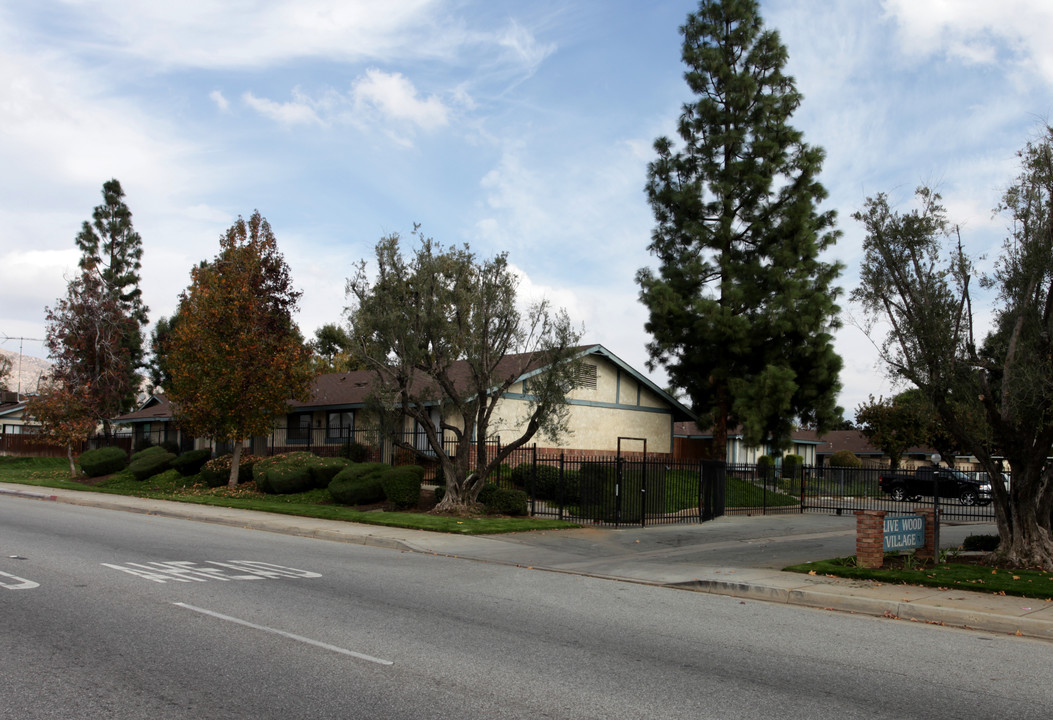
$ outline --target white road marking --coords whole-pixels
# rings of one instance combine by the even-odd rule
[[[0,587],[11,590],[16,590],[31,589],[39,587],[39,583],[28,580],[0,571]],[[2,578],[7,578],[15,582],[5,582]]]
[[[393,661],[384,660],[308,638],[225,615],[184,603],[172,603],[175,605],[196,612],[229,622],[281,636],[348,656],[382,665],[393,666]]]
[[[248,561],[231,561],[225,562],[207,561],[207,565],[217,566],[207,567],[192,562],[180,561],[171,562],[129,563],[123,565],[100,563],[104,566],[159,583],[172,582],[205,582],[211,580],[227,581],[234,580],[252,580],[290,578],[317,578],[322,576],[317,573],[260,562]],[[239,574],[230,574],[226,571],[233,571]]]

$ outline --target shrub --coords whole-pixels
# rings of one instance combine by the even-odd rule
[[[847,450],[841,450],[832,454],[828,461],[830,466],[837,467],[858,468],[862,467],[862,461],[854,454]]]
[[[198,449],[189,451],[181,455],[171,462],[171,467],[177,471],[184,477],[191,476],[199,473],[204,465],[211,457],[211,449]]]
[[[386,498],[397,508],[403,509],[415,507],[419,504],[421,487],[425,470],[419,466],[413,465],[393,468],[380,475],[380,482]]]
[[[788,454],[783,459],[781,476],[784,478],[798,478],[804,463],[803,456],[795,454]]]
[[[313,489],[312,467],[321,459],[307,451],[298,451],[264,458],[255,464],[253,473],[258,491],[270,494],[289,494],[303,492]]]
[[[128,469],[137,481],[142,481],[169,469],[171,461],[176,459],[175,455],[158,446],[155,452],[137,453],[128,464]]]
[[[775,463],[773,457],[766,455],[762,455],[756,459],[756,466],[758,477],[765,479],[772,477],[773,473],[773,468]]]
[[[90,477],[97,477],[114,473],[124,469],[128,463],[128,454],[122,449],[118,447],[104,447],[84,452],[79,459],[80,466],[84,473]]]
[[[529,494],[532,489],[535,496],[540,499],[558,500],[560,491],[560,473],[559,468],[551,465],[543,464],[522,463],[513,469],[509,477],[515,486],[524,490]],[[532,477],[536,467],[536,476]]]
[[[480,492],[478,500],[494,513],[515,516],[523,516],[527,515],[528,499],[527,493],[523,490],[502,488],[492,484],[486,484]]]
[[[498,485],[491,483],[485,483],[480,489],[476,499],[476,501],[484,505],[489,506],[494,495],[499,489]]]
[[[445,485],[440,485],[435,488],[434,493],[435,500],[437,504],[442,501],[445,495],[446,489]]]
[[[357,463],[363,463],[366,459],[368,455],[368,447],[353,440],[350,440],[344,443],[342,450],[342,456],[352,462]]]
[[[130,455],[129,464],[133,463],[143,458],[165,454],[169,452],[165,448],[159,445],[149,445]]]
[[[996,550],[1000,544],[1000,536],[992,534],[985,534],[983,535],[969,535],[964,539],[962,547],[964,551],[979,551],[990,552]]]
[[[380,463],[359,463],[349,465],[338,473],[330,483],[328,489],[336,503],[346,505],[354,505],[371,504],[384,501],[386,497],[381,481],[382,475],[390,469],[387,465]]]
[[[232,454],[226,454],[207,461],[202,467],[199,473],[199,478],[212,488],[224,486],[229,482],[229,478],[232,458]],[[258,456],[242,454],[239,466],[239,484],[244,484],[253,480],[255,464],[264,458]]]
[[[336,475],[347,466],[350,462],[346,457],[319,457],[315,462],[310,465],[309,470],[312,480],[313,487],[319,489],[325,489]]]

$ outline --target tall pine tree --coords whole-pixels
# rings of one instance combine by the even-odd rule
[[[713,423],[716,454],[724,459],[728,429],[741,424],[747,442],[785,444],[796,421],[823,429],[841,416],[836,404],[841,360],[833,350],[831,333],[836,327],[839,264],[820,261],[820,254],[836,242],[835,213],[816,210],[827,194],[818,179],[824,152],[804,143],[802,134],[788,124],[801,99],[792,77],[783,74],[788,55],[776,32],[764,29],[755,0],[703,0],[681,29],[686,82],[696,98],[684,105],[679,125],[682,148],[663,136],[654,142],[658,157],[650,165],[646,191],[656,219],[650,250],[658,259],[658,269],[644,268],[637,275],[642,301],[649,308],[650,364],[666,368],[673,385],[687,392],[702,424]]]
[[[123,199],[124,193],[118,180],[112,179],[102,184],[103,203],[94,208],[91,222],[85,221],[75,241],[82,254],[79,264],[82,274],[96,276],[107,294],[113,298],[121,311],[133,320],[121,342],[126,354],[126,366],[128,394],[120,400],[121,411],[129,409],[134,402],[139,385],[137,370],[144,366],[144,353],[143,328],[147,323],[148,308],[143,304],[139,285],[142,253],[142,241],[132,224],[132,214]]]

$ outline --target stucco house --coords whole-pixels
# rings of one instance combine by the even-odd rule
[[[27,397],[16,392],[2,391],[0,395],[0,434],[11,435],[33,432],[34,427],[32,420],[26,415]]]
[[[582,455],[624,453],[673,454],[675,424],[694,421],[693,413],[643,375],[601,345],[588,345],[579,349],[583,365],[581,384],[568,397],[570,434],[558,444],[536,435],[532,441],[538,446]],[[315,379],[308,401],[291,401],[287,415],[275,419],[274,429],[270,437],[252,438],[251,449],[257,454],[307,448],[319,453],[337,452],[349,438],[368,445],[378,440],[366,406],[375,376],[369,371],[322,374]],[[148,439],[151,443],[174,442],[185,448],[208,446],[208,440],[185,438],[173,422],[172,406],[163,395],[154,395],[134,412],[115,418],[114,423],[130,425],[137,445]],[[508,442],[522,434],[525,409],[530,398],[530,379],[545,370],[530,363],[526,356],[508,356],[501,362],[520,369],[519,377],[498,403],[490,426],[491,438]],[[420,449],[427,448],[422,434],[408,422],[406,430]],[[443,411],[439,402],[431,409],[436,420]]]
[[[818,450],[824,443],[811,431],[794,431],[791,436],[792,449],[782,452],[775,451],[770,444],[755,446],[747,445],[741,427],[728,430],[726,461],[731,465],[743,464],[748,465],[755,464],[758,458],[764,455],[772,456],[790,453],[802,456],[804,465],[817,465],[819,460]],[[714,435],[712,430],[702,430],[694,422],[680,422],[675,429],[676,455],[680,458],[710,458],[715,455],[713,447]]]

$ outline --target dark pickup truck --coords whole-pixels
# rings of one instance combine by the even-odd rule
[[[917,500],[921,497],[933,497],[934,477],[939,498],[954,498],[964,505],[986,505],[992,501],[990,486],[959,470],[933,466],[918,467],[914,472],[888,472],[879,477],[879,487],[895,501]]]

